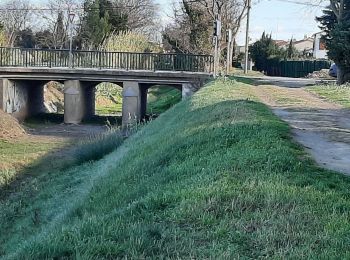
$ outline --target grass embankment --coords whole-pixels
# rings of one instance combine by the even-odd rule
[[[288,126],[271,113],[265,105],[244,99],[245,85],[229,81],[216,81],[198,92],[192,99],[181,102],[130,138],[117,150],[99,161],[82,165],[50,176],[52,186],[46,184],[39,195],[32,199],[34,205],[23,205],[28,210],[13,213],[0,218],[4,223],[11,222],[6,229],[1,225],[0,252],[7,258],[29,258],[33,259],[52,258],[106,259],[121,258],[139,259],[148,258],[206,259],[259,258],[312,258],[316,259],[349,258],[348,243],[350,236],[350,182],[348,178],[338,174],[319,169],[290,138]]]
[[[16,140],[0,140],[0,189],[5,185],[10,184],[13,180],[13,179],[18,177],[18,173],[23,171],[25,167],[33,168],[37,167],[36,162],[39,158],[44,156],[51,151],[62,147],[66,144],[62,141],[44,140],[35,140],[28,138],[20,138]]]
[[[342,86],[336,85],[317,85],[319,86],[308,87],[307,90],[321,97],[330,101],[341,105],[347,108],[350,108],[350,85],[340,85]]]
[[[149,88],[148,97],[147,113],[153,115],[151,114],[156,114],[158,115],[164,112],[177,103],[181,101],[182,96],[181,91],[172,87],[162,86],[157,87]]]

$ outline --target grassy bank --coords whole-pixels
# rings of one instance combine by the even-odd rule
[[[318,86],[308,87],[307,90],[325,99],[330,101],[341,105],[347,108],[350,108],[350,85],[340,85],[342,86],[334,85],[320,85]]]
[[[34,205],[23,205],[24,210],[1,216],[0,255],[10,259],[29,258],[33,259],[54,258],[106,259],[122,258],[137,259],[151,258],[203,259],[264,258],[344,258],[349,258],[348,244],[350,231],[350,180],[344,176],[317,168],[301,149],[291,141],[288,126],[271,113],[265,105],[244,99],[245,84],[218,80],[198,92],[193,99],[181,102],[127,140],[119,149],[97,162],[89,163],[50,175],[51,185],[40,186],[41,192],[33,199]]]
[[[181,91],[172,87],[162,86],[158,87],[154,87],[150,89],[149,88],[148,99],[147,113],[150,114],[156,114],[158,115],[164,112],[177,103],[181,101],[181,95],[182,97]]]
[[[25,167],[34,168],[37,166],[36,163],[39,158],[44,156],[54,150],[62,148],[66,144],[62,141],[58,140],[48,140],[44,139],[40,140],[36,140],[29,138],[19,138],[19,140],[0,140],[0,190],[4,185],[8,185],[13,179],[18,177],[18,173],[22,171]],[[1,195],[1,189],[0,192]]]

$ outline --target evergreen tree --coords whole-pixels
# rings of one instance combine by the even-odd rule
[[[322,16],[317,18],[317,21],[321,23],[320,27],[325,33],[324,38],[328,51],[328,57],[334,61],[337,65],[338,69],[338,83],[341,84],[347,81],[350,81],[350,0],[345,0],[341,2],[340,0],[332,0],[333,4],[335,4],[333,7],[331,6],[324,10]],[[339,7],[336,11],[334,8],[334,6]]]
[[[291,59],[292,58],[293,58],[295,51],[295,49],[293,43],[293,37],[290,41],[287,51],[287,58]]]
[[[64,18],[63,13],[64,12],[60,11],[57,18],[54,34],[53,41],[54,48],[63,48],[66,42],[67,38],[66,31],[64,25]]]
[[[83,43],[85,47],[97,49],[101,47],[109,35],[112,33],[121,31],[126,30],[126,26],[127,16],[121,15],[117,8],[108,0],[86,0],[84,4],[85,13],[83,18],[80,36]]]
[[[271,35],[269,35],[264,32],[262,35],[261,39],[253,44],[249,49],[251,56],[251,57],[255,64],[256,69],[260,71],[265,71],[267,70],[268,62],[269,59],[281,59],[285,57],[285,53],[273,40]]]
[[[35,46],[35,37],[31,29],[25,29],[18,32],[18,36],[15,41],[14,45],[17,47],[26,48],[34,48]]]

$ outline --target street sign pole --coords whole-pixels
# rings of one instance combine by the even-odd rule
[[[214,73],[213,77],[216,78],[217,76],[217,65],[218,61],[217,63],[218,57],[218,41],[217,36],[214,36],[214,46],[215,44],[214,51]]]
[[[232,36],[232,29],[228,29],[227,32],[226,36],[227,46],[227,57],[226,66],[227,64],[226,69],[226,75],[228,76],[230,72],[231,65],[230,62],[231,64],[231,59],[232,55],[231,52]]]

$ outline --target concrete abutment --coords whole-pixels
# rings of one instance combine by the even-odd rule
[[[21,121],[29,117],[34,115],[39,114],[45,111],[44,104],[44,99],[43,82],[39,81],[15,80],[10,80],[3,77],[0,81],[0,107],[3,111],[12,115],[16,118]]]

